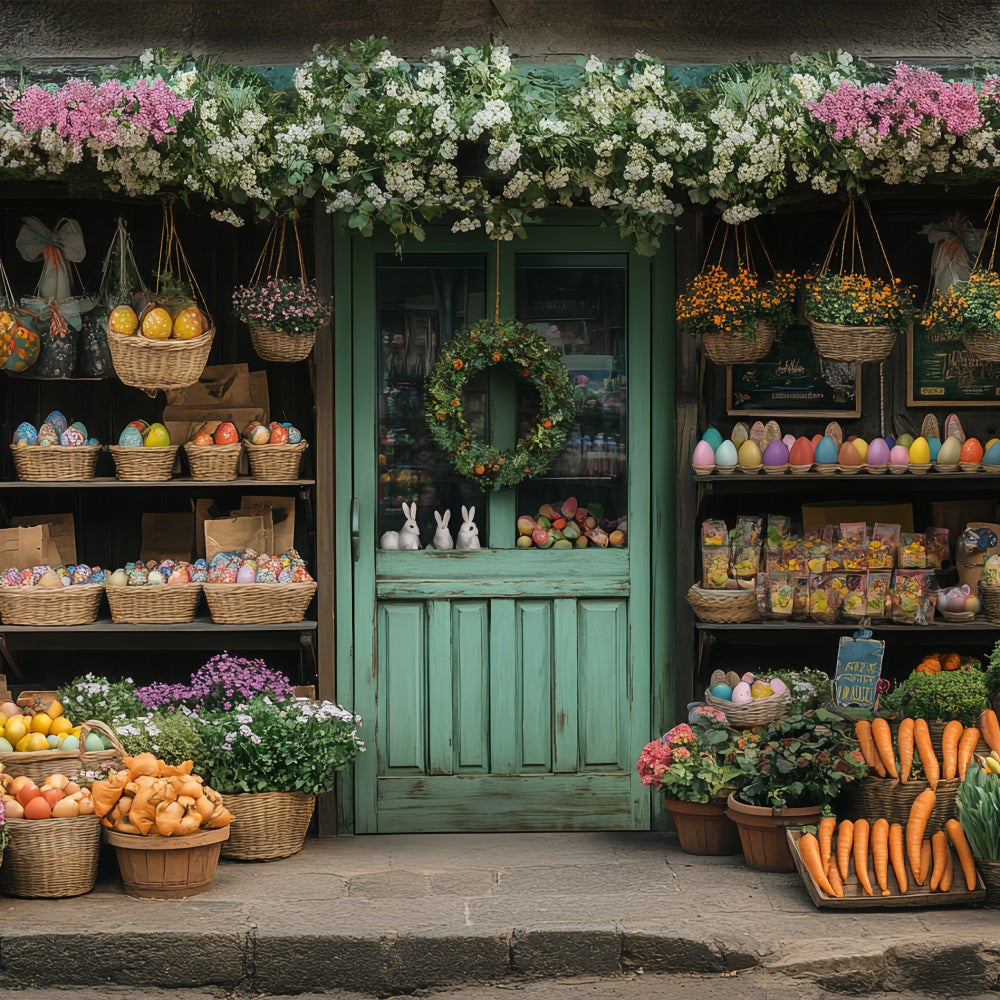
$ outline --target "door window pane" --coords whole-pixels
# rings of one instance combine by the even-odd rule
[[[378,445],[378,538],[387,530],[398,530],[403,526],[402,502],[416,502],[422,546],[431,545],[436,525],[433,511],[451,509],[450,527],[453,538],[462,522],[461,505],[477,505],[476,518],[482,540],[487,534],[487,513],[482,492],[455,473],[446,457],[433,442],[424,415],[424,382],[436,360],[441,347],[454,333],[485,316],[485,257],[481,255],[411,255],[402,259],[390,254],[380,254],[376,263],[377,328],[380,341]],[[485,373],[470,382],[464,396],[465,413],[474,433],[485,436],[488,400]]]
[[[536,516],[540,506],[574,498],[609,529],[627,513],[626,473],[627,455],[627,256],[623,254],[520,254],[516,258],[517,318],[532,325],[559,350],[568,369],[576,397],[576,421],[564,449],[545,475],[527,480],[518,487],[517,513]],[[533,425],[538,403],[536,394],[518,379],[518,433],[523,433]]]

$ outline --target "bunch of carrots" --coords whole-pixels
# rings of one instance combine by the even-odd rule
[[[931,789],[935,791],[940,780],[963,779],[981,736],[992,749],[1000,752],[1000,724],[994,711],[990,709],[980,715],[977,726],[966,727],[955,719],[946,724],[942,735],[940,761],[935,752],[926,720],[907,718],[901,720],[894,745],[890,724],[883,718],[856,721],[855,730],[865,762],[880,777],[887,777],[907,783],[912,775],[915,756]]]
[[[805,833],[798,840],[798,851],[806,870],[818,888],[829,897],[843,898],[852,863],[859,890],[856,895],[876,896],[869,871],[874,871],[875,883],[883,897],[891,895],[889,876],[890,866],[900,893],[905,895],[911,883],[916,887],[926,887],[932,892],[949,892],[953,884],[955,866],[952,850],[957,858],[967,889],[972,892],[977,886],[977,875],[971,848],[957,819],[949,819],[943,829],[926,838],[927,827],[936,801],[936,793],[929,787],[919,794],[912,804],[906,825],[891,823],[885,818],[837,821],[832,815],[821,819],[816,834]]]

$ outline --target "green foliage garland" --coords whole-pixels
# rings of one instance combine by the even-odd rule
[[[512,487],[529,476],[539,475],[548,469],[562,448],[575,418],[574,396],[567,371],[556,349],[531,327],[512,320],[495,322],[484,320],[461,332],[444,346],[428,380],[425,402],[426,417],[435,443],[449,456],[456,471],[483,489]],[[462,396],[470,378],[497,363],[510,366],[537,390],[540,405],[532,428],[512,448],[504,452],[474,436],[466,420]]]

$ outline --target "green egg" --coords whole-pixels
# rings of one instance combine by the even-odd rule
[[[48,735],[47,740],[50,748],[57,748],[59,744],[58,735]]]
[[[84,746],[85,751],[92,752],[101,751],[105,749],[104,742],[101,736],[93,732],[89,732],[86,738]]]
[[[59,749],[69,751],[75,751],[79,749],[79,737],[72,735],[66,735],[59,745]]]
[[[108,737],[102,734],[101,737],[103,744],[104,750],[110,750],[114,749],[114,745]]]
[[[4,738],[0,737],[0,753],[13,753],[14,750],[10,743]]]

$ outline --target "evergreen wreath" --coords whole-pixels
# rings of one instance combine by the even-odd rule
[[[509,487],[547,470],[561,450],[576,416],[575,398],[568,373],[557,350],[531,327],[513,320],[499,321],[483,320],[460,332],[443,347],[428,380],[425,399],[425,414],[435,443],[446,453],[456,471],[485,490]],[[503,451],[473,436],[465,418],[462,395],[470,379],[482,371],[498,363],[511,366],[538,391],[539,405],[532,429],[509,450]]]

